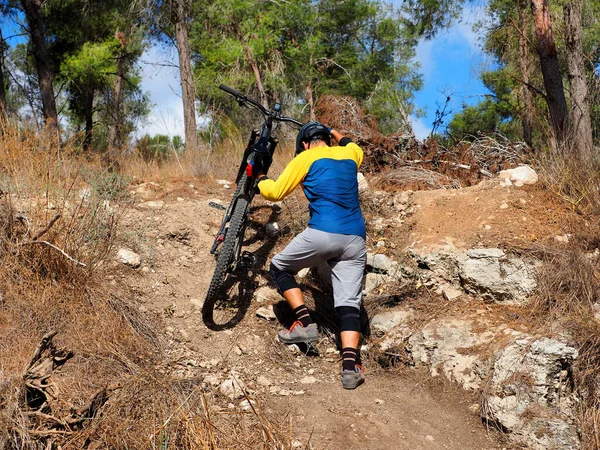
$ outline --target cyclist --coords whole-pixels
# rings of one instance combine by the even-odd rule
[[[302,127],[297,137],[295,158],[290,162],[277,180],[271,180],[260,171],[260,167],[248,164],[247,174],[258,178],[258,187],[262,196],[270,201],[278,201],[286,197],[301,183],[309,203],[310,219],[307,228],[290,242],[282,252],[273,257],[270,267],[270,272],[278,291],[285,299],[293,310],[297,319],[289,330],[280,331],[278,337],[284,343],[310,343],[319,339],[318,327],[313,323],[294,275],[303,268],[316,266],[320,263],[327,262],[331,270],[334,304],[340,323],[343,358],[342,365],[342,386],[346,389],[354,389],[364,382],[364,373],[359,356],[360,321],[359,317],[362,291],[362,280],[366,261],[365,224],[359,203],[357,173],[363,159],[363,150],[348,138],[318,122],[310,122]],[[337,145],[331,146],[332,136]]]

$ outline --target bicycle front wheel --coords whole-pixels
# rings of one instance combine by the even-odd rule
[[[217,257],[216,266],[206,296],[202,309],[203,320],[207,327],[214,330],[219,330],[232,327],[240,321],[245,313],[244,303],[245,297],[243,289],[247,283],[242,274],[234,274],[233,271],[235,259],[238,254],[244,238],[245,222],[247,217],[248,201],[244,198],[238,198],[234,208],[224,241]]]

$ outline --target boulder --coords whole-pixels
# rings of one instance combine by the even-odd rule
[[[374,273],[367,273],[363,280],[364,285],[363,289],[363,293],[366,295],[373,291],[375,289],[391,281],[391,277],[387,275],[380,274]]]
[[[468,293],[475,295],[492,302],[499,302],[513,304],[518,304],[524,300],[535,290],[537,283],[535,276],[536,263],[529,263],[524,260],[514,257],[509,257],[500,249],[490,248],[488,249],[473,249],[459,255],[457,259],[458,265],[458,272],[463,289]]]
[[[390,274],[394,273],[397,269],[398,263],[390,258],[383,254],[375,254],[367,253],[367,269],[381,273]]]
[[[514,332],[515,340],[499,352],[493,365],[493,374],[484,391],[483,404],[481,413],[483,420],[510,434],[517,442],[526,444],[528,448],[543,449],[575,449],[580,447],[574,422],[576,401],[572,391],[572,383],[571,367],[579,354],[576,349],[562,342],[547,337],[536,339],[526,334]]]
[[[467,390],[473,390],[481,386],[483,380],[487,374],[487,368],[486,361],[481,359],[477,347],[488,345],[492,342],[495,334],[487,324],[483,324],[478,321],[467,319],[446,318],[439,320],[434,320],[429,323],[420,331],[414,333],[408,340],[407,348],[415,364],[428,366],[432,376],[443,375],[450,380],[457,383]],[[482,324],[486,331],[478,333],[472,330],[482,328]]]
[[[513,169],[504,170],[499,173],[498,177],[502,180],[508,185],[507,179],[511,183],[518,187],[522,186],[526,184],[533,184],[537,183],[538,179],[538,175],[530,166],[526,165],[522,165],[518,167]]]

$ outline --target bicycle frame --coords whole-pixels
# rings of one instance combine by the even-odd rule
[[[291,118],[281,116],[281,107],[280,103],[275,103],[272,110],[268,110],[257,102],[244,96],[236,91],[221,84],[219,88],[235,97],[240,105],[252,107],[260,111],[266,117],[261,129],[253,129],[241,161],[236,178],[236,188],[232,200],[225,213],[219,230],[209,253],[214,255],[220,243],[224,241],[227,231],[227,226],[239,198],[245,198],[249,207],[257,191],[256,179],[244,176],[247,165],[254,162],[263,154],[269,154],[272,159],[278,140],[271,135],[274,122],[288,122],[302,127],[301,122]],[[241,244],[235,253],[234,261],[239,258],[241,251]],[[265,175],[268,171],[270,165],[263,168]]]

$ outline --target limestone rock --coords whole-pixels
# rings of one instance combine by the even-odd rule
[[[536,340],[532,337],[521,333],[513,342],[502,350],[493,365],[493,374],[485,390],[481,414],[485,421],[508,433],[519,442],[536,449],[575,449],[580,447],[574,423],[576,402],[572,390],[571,368],[578,355],[577,350],[567,344],[545,337]],[[535,417],[531,418],[531,411],[536,411]]]
[[[368,183],[366,179],[362,173],[358,171],[357,175],[358,189],[359,195],[367,194],[370,192],[370,188]]]
[[[256,315],[261,318],[268,320],[268,321],[277,319],[276,318],[276,316],[274,312],[273,307],[272,305],[266,305],[268,306],[258,308],[256,312]]]
[[[474,249],[460,255],[458,259],[459,274],[463,288],[469,293],[477,295],[488,301],[511,303],[519,303],[525,299],[533,292],[537,285],[534,271],[536,263],[529,263],[519,258],[509,257],[500,249],[492,248],[488,249]]]
[[[390,276],[374,273],[367,273],[364,278],[363,282],[364,286],[363,290],[364,294],[368,294],[380,286],[392,280]]]
[[[164,208],[165,206],[165,202],[161,200],[157,201],[151,201],[145,202],[139,205],[141,208],[145,209],[156,210],[160,210]]]
[[[479,387],[486,375],[486,363],[480,359],[475,351],[469,352],[469,349],[488,344],[492,341],[494,334],[490,329],[478,334],[474,330],[476,323],[472,320],[466,320],[449,318],[430,322],[420,331],[413,334],[408,340],[408,349],[415,364],[425,365],[429,367],[433,377],[443,373],[448,379],[461,385],[464,389],[473,390]]]
[[[141,258],[138,254],[131,250],[126,248],[121,248],[118,252],[118,260],[129,267],[136,268],[140,267],[141,263]]]
[[[393,328],[399,326],[406,326],[408,322],[413,316],[413,311],[411,310],[397,309],[399,310],[390,310],[379,313],[372,317],[370,323],[371,330],[382,334],[388,332]]]
[[[367,256],[367,267],[374,271],[387,274],[391,274],[396,271],[397,265],[395,261],[383,254],[372,254],[368,253]]]
[[[503,180],[509,180],[513,184],[518,187],[522,186],[526,184],[533,184],[537,183],[538,179],[538,175],[530,166],[526,165],[522,165],[518,167],[513,169],[504,170],[499,173],[498,177]]]
[[[219,392],[223,395],[231,400],[239,399],[244,396],[244,392],[245,388],[243,384],[240,380],[236,378],[231,377],[223,381],[219,386]]]
[[[264,286],[254,291],[254,298],[257,302],[261,303],[276,300],[279,296],[276,290],[266,286]]]

